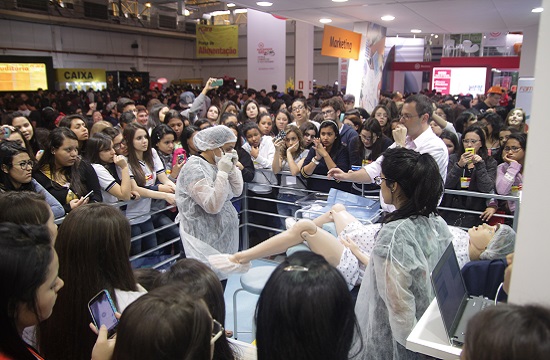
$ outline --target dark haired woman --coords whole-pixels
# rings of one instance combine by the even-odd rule
[[[184,128],[182,135],[181,142],[182,146],[186,153],[189,158],[192,155],[199,155],[199,151],[196,147],[193,141],[193,139],[200,130],[199,128],[193,125]]]
[[[477,359],[481,360],[500,359],[512,360],[535,359],[546,359],[550,358],[550,312],[549,308],[538,305],[518,305],[508,304],[489,307],[468,321],[465,339],[460,359],[467,360]]]
[[[128,162],[131,174],[133,176],[132,189],[136,191],[140,194],[141,198],[128,204],[126,214],[129,219],[132,226],[132,236],[137,236],[152,231],[154,228],[150,213],[151,209],[151,199],[159,199],[164,200],[173,205],[175,201],[173,193],[175,192],[175,184],[168,179],[163,165],[156,151],[151,146],[150,138],[144,126],[137,123],[132,123],[125,127],[123,135],[128,148]],[[133,255],[152,248],[157,245],[156,234],[150,234],[143,238],[133,242],[131,254]],[[156,184],[158,179],[159,185]]]
[[[392,130],[390,125],[390,121],[393,117],[391,116],[390,112],[386,106],[382,105],[377,105],[373,110],[370,115],[379,122],[382,131],[387,137],[391,137]]]
[[[458,138],[456,134],[447,130],[443,130],[443,131],[440,136],[441,140],[442,139],[446,146],[448,150],[449,156],[456,154],[456,156],[459,156],[460,148]]]
[[[493,156],[497,155],[500,146],[499,139],[499,134],[500,130],[504,125],[502,118],[498,114],[490,112],[485,112],[477,121],[484,127],[486,148],[489,156]]]
[[[80,155],[84,155],[86,148],[86,142],[89,137],[89,133],[87,127],[87,120],[81,115],[69,115],[62,118],[59,124],[59,127],[65,127],[70,129],[74,132],[78,139],[79,151]]]
[[[320,138],[314,140],[314,144],[305,160],[301,169],[301,173],[303,177],[308,178],[308,189],[328,193],[331,188],[336,188],[341,190],[348,191],[351,187],[350,183],[345,182],[331,181],[322,179],[310,178],[312,174],[326,176],[329,170],[337,167],[346,173],[350,168],[349,159],[349,155],[347,147],[341,143],[340,133],[337,124],[331,120],[324,120],[320,126]]]
[[[38,152],[43,149],[40,144],[36,135],[36,129],[23,113],[19,112],[15,112],[8,116],[6,124],[12,126],[21,132],[30,145],[30,151],[38,158]]]
[[[381,192],[385,203],[394,205],[397,209],[384,218],[382,227],[376,237],[375,244],[369,260],[357,299],[356,312],[361,329],[362,350],[358,359],[413,359],[421,356],[405,349],[406,339],[416,323],[424,313],[434,296],[429,274],[453,237],[443,219],[436,215],[436,209],[443,190],[443,183],[438,166],[432,156],[401,148],[402,149],[389,149],[385,152],[380,176],[374,179],[381,187]]]
[[[304,147],[309,150],[314,144],[313,140],[319,137],[319,131],[317,127],[314,123],[308,121],[304,123],[299,127],[299,128],[303,135],[304,141]]]
[[[301,131],[295,125],[289,125],[284,129],[285,133],[284,139],[280,138],[275,139],[274,144],[276,151],[273,161],[272,168],[274,175],[284,171],[291,172],[291,175],[281,175],[280,185],[284,187],[279,189],[277,200],[285,201],[294,204],[298,199],[307,195],[307,193],[299,189],[306,189],[306,184],[300,177],[300,170],[310,150],[305,149]],[[295,212],[300,209],[298,206],[281,203],[277,203],[277,208],[279,215],[294,216]]]
[[[185,149],[181,148],[177,151],[175,150],[177,135],[175,131],[169,126],[164,124],[160,124],[152,130],[151,137],[152,147],[155,148],[159,157],[162,161],[169,179],[175,183],[183,165],[187,159],[187,155]]]
[[[252,99],[248,99],[244,104],[242,108],[240,120],[242,124],[246,123],[247,121],[251,121],[255,123],[257,123],[259,120],[260,111],[258,103],[254,100]]]
[[[115,207],[107,204],[88,204],[73,211],[67,215],[59,229],[55,247],[60,259],[59,276],[65,280],[65,289],[57,297],[57,311],[39,327],[39,347],[47,359],[72,360],[89,360],[96,337],[89,329],[90,317],[87,307],[88,301],[100,291],[107,288],[118,312],[123,313],[126,307],[147,292],[135,280],[129,258],[131,227],[124,214]]]
[[[121,201],[129,201],[132,196],[132,187],[128,164],[125,157],[121,155],[116,155],[112,139],[107,135],[102,133],[98,133],[93,135],[87,142],[87,146],[86,157],[94,169],[101,187],[102,196],[104,202],[112,204]]]
[[[378,158],[392,143],[392,140],[383,133],[379,123],[375,118],[369,118],[359,128],[359,136],[352,139],[349,146],[350,158],[350,166],[363,166],[367,165]],[[368,190],[380,189],[377,185],[373,184],[363,185],[363,189]],[[353,190],[360,192],[362,191],[362,185],[354,183],[352,186]]]
[[[206,304],[212,317],[218,321],[225,327],[225,317],[226,313],[223,288],[218,278],[212,269],[203,263],[195,259],[183,259],[178,261],[165,272],[159,275],[155,282],[155,287],[177,284],[178,288],[183,290],[192,297],[198,300],[203,300]],[[220,338],[215,342],[212,360],[231,360],[235,359],[235,354],[227,339],[225,330]]]
[[[31,159],[26,149],[14,142],[10,141],[2,141],[0,144],[0,164],[1,168],[0,175],[0,192],[17,191],[30,191],[43,194],[52,211],[55,218],[59,218],[65,215],[65,211],[63,207],[42,185],[32,178],[32,170],[34,163]]]
[[[276,268],[266,284],[259,298],[256,311],[256,332],[258,360],[314,359],[337,360],[347,359],[355,331],[359,331],[353,308],[352,298],[340,273],[321,256],[310,252],[299,252],[289,257]],[[322,315],[318,312],[322,309]]]
[[[523,172],[526,150],[527,135],[522,133],[511,133],[508,137],[502,149],[502,157],[504,162],[497,167],[495,184],[496,192],[500,195],[506,195],[519,196],[521,195],[523,180]],[[506,214],[514,214],[516,207],[516,202],[511,201],[502,202],[501,207]],[[497,202],[492,200],[485,212],[490,211],[489,218],[496,212],[497,206]]]
[[[495,159],[488,155],[486,146],[484,129],[475,125],[465,130],[462,141],[462,146],[460,151],[460,155],[450,155],[445,188],[457,190],[464,190],[485,193],[492,193],[494,190],[497,167],[497,163]],[[485,211],[487,203],[486,199],[472,196],[450,195],[446,195],[442,205],[456,209],[466,209],[476,211]],[[444,217],[449,224],[461,227],[471,227],[482,223],[482,217],[478,215],[461,212],[451,211],[446,211]]]
[[[137,300],[124,312],[120,320],[112,360],[148,360],[152,359],[161,360],[212,360],[211,350],[212,344],[216,342],[223,333],[223,328],[217,320],[212,318],[204,301],[196,299],[174,284],[156,289]]]
[[[237,124],[233,122],[228,122],[224,125],[232,130],[237,139],[235,146],[238,156],[238,161],[236,165],[241,171],[244,182],[252,182],[254,178],[255,174],[255,167],[250,155],[247,151],[242,148],[242,135],[239,128]]]
[[[0,285],[2,289],[0,300],[0,359],[32,360],[43,359],[36,350],[24,341],[21,336],[25,328],[37,325],[51,316],[56,301],[57,293],[64,287],[64,282],[58,275],[59,262],[47,230],[44,226],[30,225],[18,225],[10,223],[0,223]]]
[[[101,188],[96,174],[92,166],[82,160],[78,155],[78,139],[72,130],[65,127],[60,127],[51,131],[48,137],[48,150],[44,152],[42,157],[36,166],[33,176],[43,187],[61,203],[67,213],[73,209],[88,202],[102,202]],[[86,198],[84,197],[93,189],[93,194]]]

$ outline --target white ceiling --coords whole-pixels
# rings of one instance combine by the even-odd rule
[[[318,26],[323,26],[318,20],[322,18],[330,18],[334,21],[329,25],[352,30],[354,22],[368,21],[387,26],[389,36],[410,34],[410,29],[421,29],[423,34],[428,34],[488,32],[521,31],[527,27],[537,25],[540,15],[530,12],[532,8],[541,6],[542,0],[386,0],[350,0],[346,2],[334,2],[330,0],[269,0],[274,4],[270,7],[261,7],[256,4],[257,0],[240,0],[234,1],[222,0],[227,3],[232,2],[241,7],[255,9],[284,17],[290,19],[300,20]],[[395,20],[386,23],[379,18],[385,15],[395,15]]]

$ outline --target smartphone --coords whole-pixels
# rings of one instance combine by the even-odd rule
[[[475,148],[465,148],[465,152],[468,152],[472,154],[473,155],[475,155]]]
[[[185,156],[184,154],[180,154],[177,156],[177,160],[178,164],[180,164],[184,162],[185,160]]]
[[[217,79],[215,80],[211,83],[212,88],[213,87],[217,87],[216,86],[218,87],[223,86],[223,79]]]
[[[87,199],[88,198],[92,195],[93,195],[94,191],[92,189],[90,192],[83,197],[83,199]]]
[[[2,129],[1,135],[1,139],[8,139],[11,135],[11,130],[8,126],[4,126]]]
[[[107,326],[108,336],[110,338],[115,335],[119,321],[115,315],[117,311],[108,290],[102,290],[89,301],[88,308],[94,324],[98,330],[103,325]]]
[[[283,130],[282,130],[278,133],[277,138],[278,139],[284,139],[286,136],[286,132]]]

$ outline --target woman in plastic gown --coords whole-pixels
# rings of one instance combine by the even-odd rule
[[[176,200],[179,214],[176,219],[180,225],[180,233],[187,257],[197,259],[208,265],[207,256],[215,254],[236,252],[238,248],[239,236],[239,224],[238,215],[230,200],[242,193],[243,181],[241,172],[235,165],[238,160],[238,156],[234,148],[237,139],[233,132],[225,126],[217,126],[200,131],[193,139],[195,145],[200,151],[199,155],[191,156],[185,164],[177,181]],[[216,273],[221,280],[227,279],[220,273]]]
[[[358,296],[355,311],[360,325],[363,348],[357,359],[420,359],[424,356],[405,349],[406,339],[435,296],[430,281],[430,273],[452,238],[446,223],[436,212],[438,202],[443,190],[443,183],[435,160],[428,154],[420,154],[412,150],[402,149],[392,149],[385,152],[379,183],[384,201],[395,206],[397,210],[386,217],[379,232],[366,269]],[[356,341],[356,349],[361,342]]]

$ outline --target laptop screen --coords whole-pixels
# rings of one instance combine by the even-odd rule
[[[432,281],[441,315],[449,338],[453,337],[453,333],[460,319],[461,314],[459,314],[462,303],[467,300],[468,294],[464,284],[452,242],[451,242],[437,264],[432,273]]]

